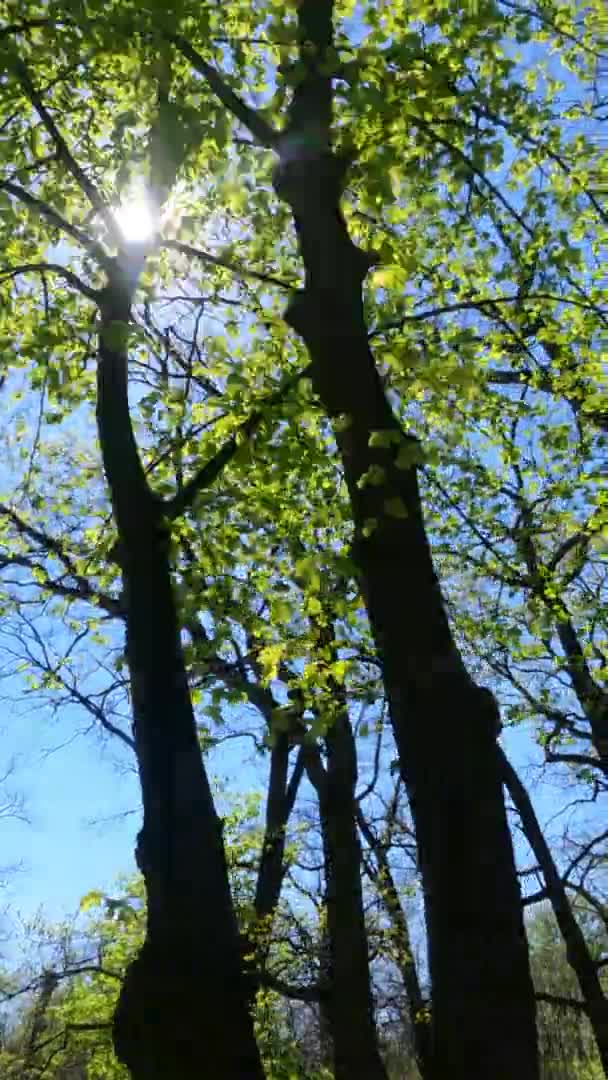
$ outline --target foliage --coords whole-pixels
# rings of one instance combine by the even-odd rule
[[[24,676],[27,692],[57,708],[74,705],[130,751],[120,574],[94,428],[96,324],[107,270],[120,253],[127,271],[145,256],[129,327],[113,328],[129,337],[132,416],[143,462],[157,494],[166,500],[173,569],[202,744],[208,753],[249,735],[261,759],[291,727],[295,705],[312,741],[323,749],[334,684],[347,685],[361,761],[370,761],[372,736],[383,739],[378,800],[387,808],[392,748],[382,726],[377,664],[350,555],[352,526],[334,438],[313,394],[303,346],[280,316],[302,276],[287,213],[272,189],[272,157],[230,112],[171,36],[178,31],[268,125],[281,126],[299,71],[293,10],[273,0],[239,3],[0,0],[0,362],[4,411],[0,517],[2,633],[7,662]],[[526,7],[506,0],[484,3],[339,3],[330,64],[335,78],[335,141],[353,157],[343,208],[354,240],[376,254],[365,297],[371,340],[385,386],[406,429],[419,436],[427,523],[454,627],[472,665],[499,691],[506,724],[529,724],[547,761],[559,761],[596,794],[605,781],[599,766],[607,717],[606,499],[600,477],[608,419],[602,352],[607,317],[603,273],[608,215],[601,138],[607,108],[597,78],[605,18],[600,0],[583,5],[563,0]],[[115,982],[83,979],[48,1012],[57,1028],[110,1014]],[[144,181],[165,209],[156,238],[121,238],[115,216]],[[122,971],[140,929],[128,904],[108,914],[102,903],[92,936],[108,933],[108,963]],[[247,922],[249,841],[227,816],[235,895]],[[264,1034],[277,1076],[289,1074],[292,1049],[287,1028],[278,1053],[270,1035],[279,1007],[268,997]],[[110,1075],[105,1044],[86,1034],[78,1035],[99,1076]],[[360,483],[382,482],[369,472]]]

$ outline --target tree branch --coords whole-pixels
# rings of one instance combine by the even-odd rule
[[[105,251],[102,246],[92,239],[83,231],[69,222],[45,202],[30,194],[26,189],[11,181],[0,180],[0,189],[17,199],[30,209],[44,217],[55,227],[69,236],[89,252],[89,253],[105,271],[112,272],[114,268],[114,260]]]
[[[31,273],[54,273],[63,278],[87,298],[97,303],[100,297],[100,292],[87,285],[74,272],[60,264],[48,263],[30,263],[21,265],[10,270],[0,267],[0,283],[14,278],[22,274]]]
[[[587,1013],[587,1007],[584,1001],[576,999],[568,998],[544,992],[537,991],[535,995],[537,1001],[548,1004],[560,1007],[573,1009],[579,1012]]]
[[[189,42],[180,35],[167,34],[167,38],[173,43],[199,74],[203,76],[213,93],[231,114],[250,131],[253,137],[264,146],[270,148],[276,147],[279,135],[258,112],[247,105],[230,87],[225,81],[220,72],[206,61],[192,46]]]
[[[241,266],[224,257],[212,254],[178,241],[164,240],[162,246],[219,267],[226,269],[243,278],[249,278],[287,290],[297,289],[297,282],[292,282]]]
[[[14,67],[21,86],[36,111],[52,140],[57,152],[58,160],[64,164],[79,186],[96,212],[102,217],[114,242],[121,246],[120,232],[109,208],[95,185],[87,176],[72,154],[64,138],[44,104],[40,94],[33,83],[26,65],[21,58],[15,58]]]
[[[164,515],[173,521],[192,506],[197,496],[212,485],[234,456],[244,440],[251,437],[265,416],[266,411],[280,403],[291,389],[302,379],[308,377],[312,365],[308,366],[294,375],[289,375],[277,389],[266,398],[262,405],[252,412],[214,456],[202,466],[165,506]]]

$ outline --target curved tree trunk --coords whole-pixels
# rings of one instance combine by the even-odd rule
[[[145,818],[138,846],[138,860],[145,879],[147,898],[147,940],[126,975],[115,1016],[114,1041],[117,1055],[136,1080],[198,1080],[205,1075],[237,1080],[263,1077],[248,1007],[247,986],[241,971],[238,930],[230,893],[221,831],[201,757],[182,650],[168,557],[168,534],[163,525],[163,507],[149,489],[137,451],[129,415],[125,330],[131,316],[129,280],[118,273],[105,291],[98,368],[98,430],[118,535],[117,555],[123,576],[135,742]]]
[[[603,991],[597,968],[587,946],[584,935],[574,915],[565,886],[561,878],[525,787],[503,751],[499,750],[504,782],[520,818],[524,832],[544,877],[546,894],[550,902],[565,945],[568,962],[575,974],[584,1000],[585,1008],[596,1042],[604,1073],[608,1077],[608,1001]]]

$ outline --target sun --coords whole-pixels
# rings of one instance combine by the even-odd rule
[[[128,196],[114,213],[116,222],[125,241],[132,244],[143,243],[152,239],[158,228],[159,223],[145,192],[137,191]]]

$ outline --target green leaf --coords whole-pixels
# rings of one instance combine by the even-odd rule
[[[383,505],[385,511],[388,516],[398,519],[404,519],[408,517],[408,512],[405,504],[402,498],[398,496],[385,500]]]

